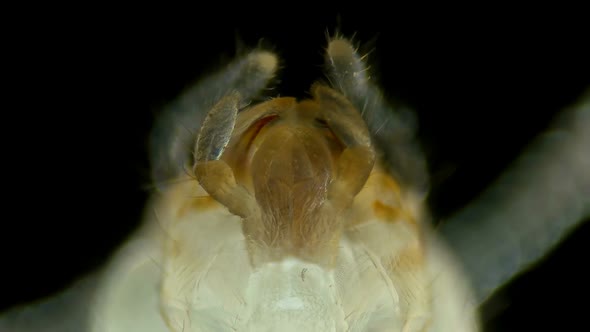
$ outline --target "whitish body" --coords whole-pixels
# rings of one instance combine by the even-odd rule
[[[374,87],[367,82],[361,60],[346,39],[335,39],[327,48],[327,61],[334,88],[317,84],[312,87],[312,99],[276,98],[262,103],[245,105],[274,75],[278,61],[272,53],[257,51],[240,60],[243,83],[229,89],[210,110],[192,144],[194,156],[178,163],[188,165],[189,172],[177,172],[175,181],[163,186],[148,209],[146,224],[133,241],[122,248],[97,293],[90,324],[91,332],[173,331],[478,331],[476,305],[471,295],[469,283],[445,246],[430,231],[422,195],[389,170],[397,165],[386,160],[370,133],[371,120],[360,112],[382,112],[384,102]],[[370,103],[366,109],[357,109],[354,98]]]

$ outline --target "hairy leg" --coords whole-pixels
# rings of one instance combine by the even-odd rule
[[[266,51],[256,50],[235,60],[224,69],[201,81],[182,94],[179,98],[166,109],[164,109],[153,130],[150,139],[150,159],[153,181],[161,190],[167,182],[175,180],[187,170],[193,163],[191,159],[195,140],[200,127],[208,111],[221,99],[232,92],[237,92],[245,102],[258,96],[273,77],[277,69],[278,60],[275,54]]]
[[[235,126],[239,104],[241,99],[238,92],[233,92],[221,100],[208,114],[199,133],[195,149],[195,159],[194,172],[201,186],[216,200],[228,208],[231,213],[244,217],[249,216],[256,211],[257,205],[255,199],[245,188],[237,184],[233,171],[227,163],[220,158],[231,138]]]
[[[413,188],[416,193],[422,194],[426,193],[428,185],[428,178],[425,160],[416,140],[414,119],[411,112],[400,107],[393,107],[385,98],[381,91],[369,76],[369,69],[364,62],[364,57],[358,54],[350,42],[342,38],[335,38],[329,42],[325,58],[327,75],[332,85],[351,101],[354,106],[360,111],[371,133],[374,142],[382,153],[382,157],[398,180],[406,186]]]

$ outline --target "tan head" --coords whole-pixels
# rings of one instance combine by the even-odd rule
[[[375,157],[368,136],[368,131],[358,112],[342,95],[327,87],[314,85],[312,89],[313,98],[299,102],[292,98],[277,98],[244,110],[237,114],[231,137],[219,161],[207,162],[211,164],[225,163],[234,174],[236,185],[243,194],[232,196],[217,193],[219,187],[204,178],[203,166],[197,165],[197,176],[201,175],[203,186],[211,195],[230,208],[237,205],[248,207],[232,211],[244,218],[243,231],[249,242],[250,253],[254,263],[276,261],[291,256],[326,266],[333,264],[342,225],[340,216],[351,203],[355,195],[360,191],[373,167]]]

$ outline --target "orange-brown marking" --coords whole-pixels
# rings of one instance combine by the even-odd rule
[[[398,209],[392,207],[384,204],[378,200],[373,202],[373,210],[376,217],[382,220],[389,222],[394,222],[398,220],[404,213]]]
[[[217,201],[210,196],[201,196],[199,197],[195,197],[188,199],[186,203],[181,206],[177,213],[177,217],[180,218],[184,217],[186,214],[193,210],[197,210],[201,211],[214,209],[223,207]]]

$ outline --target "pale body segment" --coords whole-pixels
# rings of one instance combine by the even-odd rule
[[[368,84],[361,61],[347,40],[335,39],[327,49],[328,72],[335,81],[334,89],[318,84],[311,86],[312,99],[299,101],[285,97],[248,105],[250,99],[265,86],[264,81],[273,78],[277,60],[271,53],[257,51],[238,62],[249,70],[237,70],[254,76],[252,84],[244,77],[211,107],[193,144],[192,171],[179,171],[154,200],[144,228],[132,242],[122,249],[112,278],[106,278],[99,292],[90,330],[94,332],[149,331],[478,331],[476,306],[471,297],[468,282],[446,248],[430,233],[421,196],[394,177],[374,143],[367,114],[376,109],[382,112],[386,107],[376,88]],[[353,103],[361,94],[371,95],[362,111]]]

